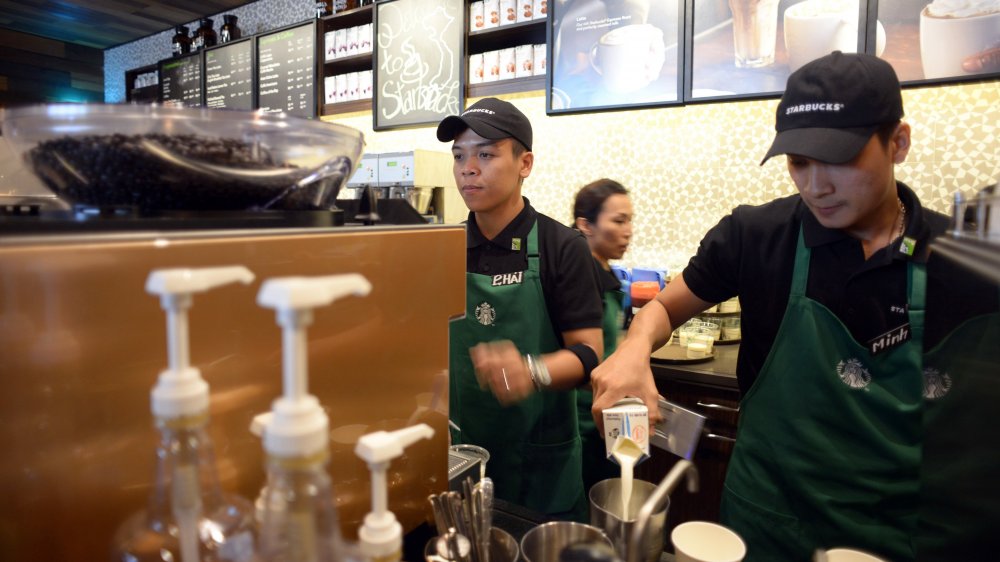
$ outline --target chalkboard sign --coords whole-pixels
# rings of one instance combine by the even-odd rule
[[[375,130],[438,122],[446,116],[460,113],[463,103],[463,61],[462,51],[464,24],[464,3],[460,0],[395,0],[376,4],[375,90],[373,118]]]
[[[297,116],[311,118],[316,115],[315,80],[316,76],[315,53],[315,22],[311,21],[305,24],[299,24],[256,36],[258,79],[258,107],[268,113],[283,112]]]
[[[203,69],[202,52],[190,55],[159,61],[160,91],[160,98],[163,105],[169,107],[194,107],[202,105],[202,87]]]
[[[210,108],[220,108],[246,110],[253,110],[253,59],[253,44],[249,38],[205,50],[205,105]]]

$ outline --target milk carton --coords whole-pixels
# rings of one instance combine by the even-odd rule
[[[628,437],[634,441],[642,451],[643,455],[638,462],[649,458],[650,433],[648,410],[640,398],[629,397],[618,401],[615,405],[603,411],[605,445],[607,458],[611,460],[615,460],[612,453],[616,439],[620,436]]]

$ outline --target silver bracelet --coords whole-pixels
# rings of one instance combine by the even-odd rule
[[[529,354],[525,354],[524,358],[531,381],[536,391],[540,391],[541,389],[535,373],[536,369],[534,365],[534,358]]]
[[[536,391],[540,391],[551,384],[551,377],[547,367],[544,362],[539,356],[535,356],[530,354],[526,354],[525,358],[528,368],[529,374]]]

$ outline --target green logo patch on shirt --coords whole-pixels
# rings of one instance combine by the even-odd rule
[[[511,239],[511,250],[516,251],[520,251],[521,249],[521,238],[515,238],[517,237]]]
[[[912,256],[915,250],[916,242],[913,238],[908,237],[904,237],[900,244],[899,249],[900,251],[908,256]]]

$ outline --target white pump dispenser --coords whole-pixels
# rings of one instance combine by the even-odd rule
[[[388,508],[386,471],[391,460],[402,455],[404,448],[420,439],[430,439],[434,434],[434,430],[428,425],[422,423],[392,432],[380,431],[361,436],[354,451],[359,457],[367,462],[371,473],[372,511],[367,514],[359,531],[361,553],[373,562],[393,562],[401,559],[402,543],[402,527]]]
[[[336,300],[349,295],[366,296],[371,290],[370,284],[360,273],[319,277],[294,277],[270,279],[264,283],[258,295],[258,305],[276,309],[277,323],[283,327],[283,396],[274,401],[270,418],[265,421],[264,446],[267,453],[281,457],[305,457],[325,450],[328,446],[328,418],[314,395],[308,394],[307,344],[305,328],[313,322],[312,308],[328,305]]]
[[[254,274],[244,266],[191,269],[184,268],[155,270],[147,278],[146,289],[148,293],[160,295],[161,305],[167,314],[168,369],[162,372],[151,394],[153,414],[160,418],[173,418],[195,415],[207,410],[209,399],[208,386],[202,378],[199,369],[190,366],[189,339],[187,310],[192,306],[193,294],[235,282],[247,284],[253,281]]]
[[[263,430],[264,449],[268,459],[268,478],[259,500],[261,525],[260,552],[264,560],[304,560],[324,562],[343,558],[332,488],[325,467],[329,453],[328,418],[317,398],[308,393],[307,349],[306,328],[313,321],[312,309],[349,295],[365,296],[371,291],[371,284],[359,273],[319,277],[289,277],[266,280],[258,295],[258,305],[276,309],[277,322],[283,329],[283,395],[273,402],[272,411],[255,419],[255,427]]]
[[[198,562],[202,560],[247,560],[254,555],[254,530],[251,505],[243,498],[222,492],[216,477],[212,441],[206,429],[209,404],[209,389],[199,370],[190,365],[187,309],[191,307],[194,293],[201,292],[233,282],[250,283],[255,277],[247,268],[240,266],[192,269],[165,269],[152,271],[146,282],[146,292],[158,295],[167,314],[168,368],[161,372],[151,394],[151,408],[161,437],[157,451],[156,477],[147,509],[137,512],[120,526],[115,536],[115,559],[135,561],[160,560],[167,556],[182,562]],[[214,533],[201,534],[200,527],[212,528]]]

